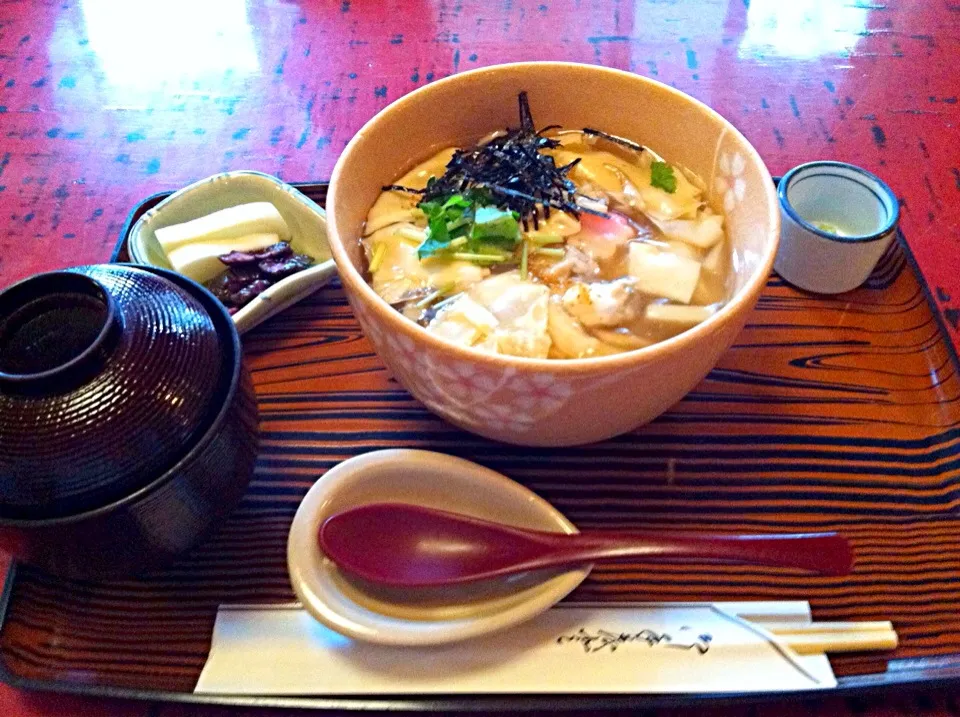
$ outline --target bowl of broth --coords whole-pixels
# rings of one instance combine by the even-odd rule
[[[394,376],[429,409],[462,428],[490,438],[520,445],[578,445],[616,436],[649,422],[682,398],[711,370],[745,323],[769,275],[779,240],[779,209],[772,179],[755,149],[727,120],[694,98],[647,78],[611,69],[568,63],[538,62],[495,66],[457,75],[422,88],[388,106],[364,126],[346,148],[334,169],[328,199],[329,241],[348,299],[367,337]]]

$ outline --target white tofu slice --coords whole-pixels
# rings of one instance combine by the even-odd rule
[[[429,275],[429,282],[431,287],[449,292],[463,291],[481,281],[490,274],[490,269],[467,261],[456,260],[452,261],[429,262],[424,265]]]
[[[423,214],[416,206],[420,199],[418,194],[400,191],[385,191],[380,194],[368,213],[363,236],[368,236],[390,225],[405,222],[424,222]],[[422,189],[431,177],[439,177],[443,175],[447,164],[455,153],[455,148],[446,148],[427,160],[416,166],[397,180],[396,184],[414,189]]]
[[[426,330],[446,340],[464,347],[471,347],[497,354],[497,341],[494,334],[499,323],[495,316],[465,293],[442,309],[427,325]]]
[[[276,208],[269,202],[252,202],[220,210],[187,222],[156,229],[155,235],[161,247],[168,255],[174,249],[194,242],[208,242],[223,239],[233,239],[256,234],[276,234],[280,241],[290,241],[291,233],[285,221]]]
[[[675,192],[669,193],[660,188],[651,185],[652,177],[651,166],[654,161],[662,161],[647,150],[639,154],[637,163],[631,163],[618,159],[616,164],[618,168],[628,179],[639,194],[640,199],[639,206],[646,215],[654,220],[667,220],[695,216],[700,202],[701,190],[689,181],[685,175],[673,166],[673,175],[676,181]]]
[[[385,246],[376,271],[372,272],[371,283],[374,290],[388,303],[397,303],[412,291],[429,286],[429,275],[421,264],[417,255],[417,247],[394,235],[395,227],[387,227],[364,239],[364,246],[367,252],[368,262],[372,260],[379,246]]]
[[[696,261],[700,261],[704,258],[702,252],[695,246],[682,241],[671,239],[665,239],[663,242],[664,246],[664,250]]]
[[[567,237],[577,234],[581,229],[580,221],[575,217],[565,212],[553,209],[548,219],[540,218],[536,230],[530,221],[530,231],[523,232],[526,237],[532,239],[545,236]]]
[[[566,164],[578,157],[581,161],[571,169],[569,176],[580,186],[589,185],[596,187],[611,195],[623,194],[627,204],[640,209],[653,219],[666,220],[688,217],[695,217],[701,200],[702,190],[688,179],[684,172],[673,166],[673,174],[677,184],[673,193],[651,185],[651,165],[654,160],[661,161],[648,150],[639,153],[635,162],[626,161],[621,157],[602,150],[593,149],[588,152],[574,152],[566,148],[559,148],[545,151],[553,156],[558,165]]]
[[[697,286],[702,265],[697,261],[668,252],[659,250],[648,244],[640,242],[632,242],[629,247],[628,263],[630,275],[636,279],[635,287],[646,294],[667,298],[685,304],[689,303]]]
[[[611,282],[578,283],[572,286],[563,294],[562,303],[567,312],[584,325],[590,327],[607,327],[621,325],[635,317],[633,279],[619,279]]]
[[[646,307],[645,317],[651,321],[661,322],[679,326],[690,327],[700,323],[714,314],[717,309],[713,306],[684,306],[673,304],[651,304]]]
[[[375,205],[376,212],[372,209],[364,228],[364,236],[369,236],[375,232],[392,225],[402,223],[411,224],[423,218],[423,213],[412,204],[407,207],[400,207],[392,209],[377,208]],[[399,194],[399,192],[395,192],[391,194]]]
[[[256,234],[234,239],[224,239],[194,242],[172,250],[167,255],[174,270],[200,283],[204,283],[214,278],[225,271],[227,267],[218,258],[233,251],[248,252],[257,252],[279,242],[278,234]]]

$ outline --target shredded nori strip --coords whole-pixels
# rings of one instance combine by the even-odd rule
[[[488,194],[499,208],[517,212],[525,230],[539,227],[540,218],[549,218],[551,208],[562,210],[577,216],[582,212],[607,216],[602,212],[578,206],[576,187],[567,175],[580,159],[558,168],[553,157],[540,151],[561,146],[557,140],[542,135],[558,126],[552,125],[536,131],[526,92],[521,92],[518,97],[520,128],[510,129],[484,144],[456,150],[441,178],[430,178],[425,189],[418,190],[398,185],[387,185],[382,189],[420,194],[422,202],[443,201],[453,195],[475,192]]]
[[[590,128],[583,128],[583,133],[589,135],[599,137],[628,148],[638,152],[644,151],[645,147],[631,140],[627,139],[598,130]]]
[[[399,191],[416,194],[423,194],[425,190],[423,189],[417,189],[403,186],[403,185],[392,184],[390,185],[386,185],[382,187],[382,191]]]

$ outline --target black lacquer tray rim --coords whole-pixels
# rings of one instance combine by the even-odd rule
[[[481,695],[461,694],[418,698],[407,696],[256,696],[146,690],[26,678],[13,674],[0,659],[0,682],[22,689],[94,697],[246,707],[375,711],[488,712],[549,710],[556,711],[649,709],[762,703],[766,702],[807,700],[819,697],[849,697],[956,687],[960,685],[960,658],[955,666],[924,668],[924,658],[910,661],[918,663],[916,668],[841,677],[835,689],[750,693],[577,694],[573,693]],[[955,369],[960,373],[960,359],[932,293],[902,232],[898,228],[896,240],[922,290]],[[122,257],[130,230],[142,213],[173,192],[160,192],[145,198],[129,213],[110,258],[113,263]],[[0,631],[5,624],[18,568],[14,562],[10,568],[0,598]],[[327,182],[303,182],[290,185],[305,193],[324,191]]]

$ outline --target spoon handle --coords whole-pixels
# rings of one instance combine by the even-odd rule
[[[800,568],[831,576],[848,574],[852,567],[852,552],[846,539],[836,533],[754,536],[702,535],[685,534],[612,532],[571,535],[542,534],[552,550],[539,558],[548,562],[541,566],[629,558],[640,558],[651,561],[706,560],[769,566]]]

